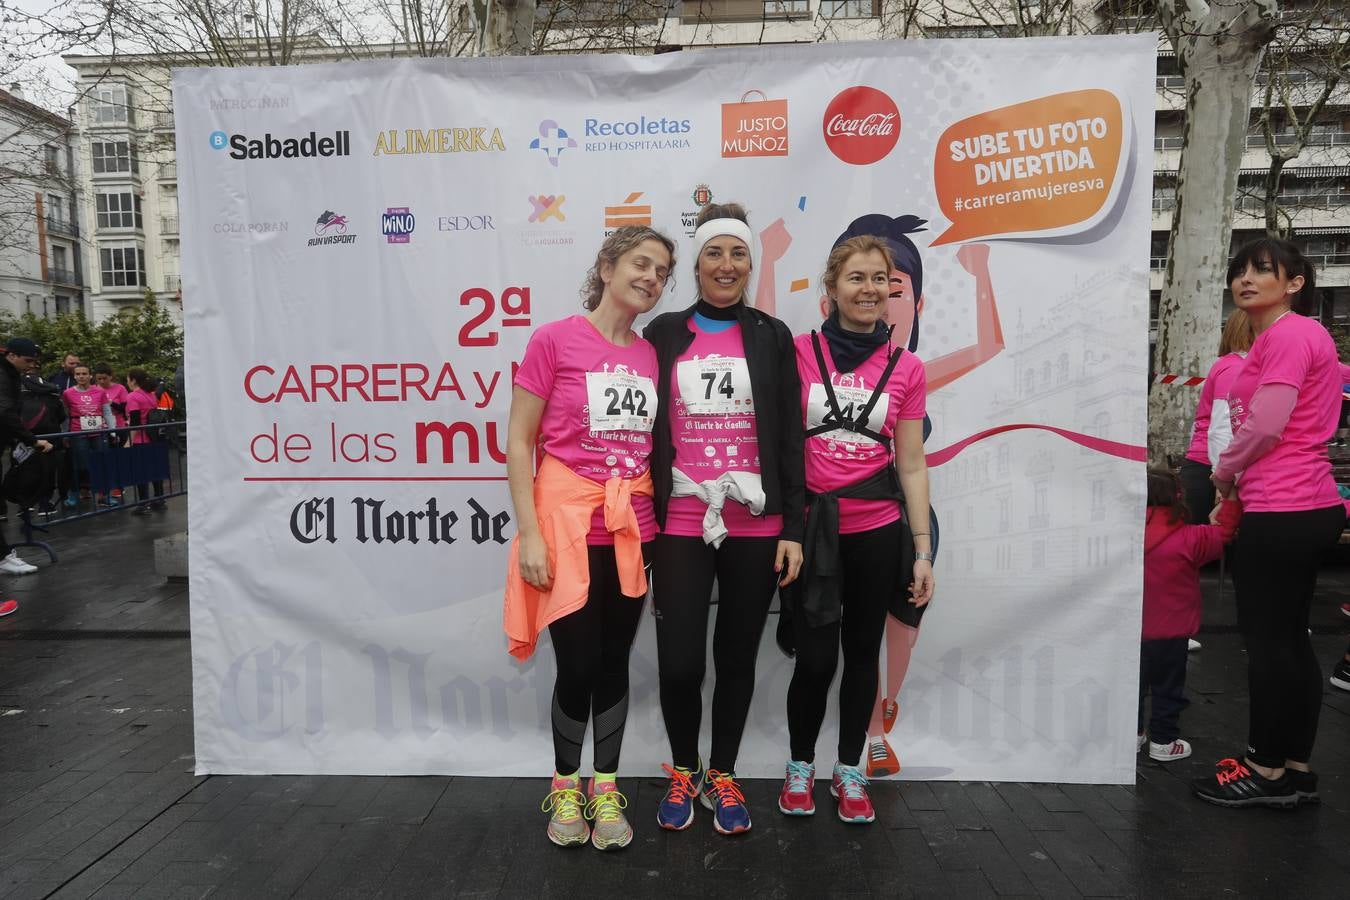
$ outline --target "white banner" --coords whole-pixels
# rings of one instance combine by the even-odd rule
[[[511,376],[533,327],[580,311],[579,286],[608,228],[647,220],[677,239],[681,256],[658,313],[694,302],[692,220],[706,202],[743,202],[756,235],[754,300],[802,332],[821,322],[819,276],[833,240],[865,214],[928,220],[912,237],[923,272],[916,353],[928,366],[932,497],[941,528],[936,592],[903,687],[881,666],[901,709],[887,737],[909,778],[1133,782],[1137,693],[1155,39],[1143,36],[1060,39],[885,42],[623,56],[414,61],[175,72],[174,99],[181,184],[191,443],[190,547],[196,750],[198,772],[546,775],[552,766],[549,714],[554,660],[546,637],[524,666],[508,657],[501,616],[506,550],[515,530],[504,477]],[[756,695],[737,771],[744,776],[780,775],[787,752],[785,694],[791,666],[772,642],[772,618],[760,653]],[[653,622],[645,616],[632,657],[631,707],[622,771],[655,775],[669,754],[659,709]],[[833,701],[818,746],[828,762],[835,742]]]

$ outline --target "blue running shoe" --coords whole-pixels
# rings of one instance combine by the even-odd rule
[[[658,808],[658,823],[661,828],[669,830],[683,830],[689,827],[694,819],[694,798],[698,796],[705,784],[705,774],[700,763],[699,770],[692,771],[680,767],[662,766],[669,775],[670,779],[667,791]]]
[[[743,793],[735,780],[734,773],[724,773],[710,769],[706,773],[706,786],[701,796],[703,805],[714,812],[714,829],[721,834],[728,835],[745,832],[751,829],[751,821]]]

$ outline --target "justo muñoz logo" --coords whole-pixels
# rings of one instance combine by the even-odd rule
[[[901,125],[899,111],[893,100],[884,92],[868,86],[855,86],[844,90],[834,97],[827,107],[822,122],[824,138],[831,151],[839,159],[852,165],[870,165],[882,159],[892,151],[898,141]]]

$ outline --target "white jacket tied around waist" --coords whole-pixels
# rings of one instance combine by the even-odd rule
[[[705,542],[717,549],[728,533],[723,520],[722,509],[728,497],[744,504],[754,516],[763,514],[766,497],[759,474],[740,471],[725,471],[716,479],[696,483],[676,467],[672,467],[672,497],[695,496],[707,505],[702,524],[702,535]]]

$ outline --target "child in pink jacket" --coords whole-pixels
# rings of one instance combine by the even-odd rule
[[[1148,741],[1150,758],[1164,763],[1190,757],[1191,745],[1179,737],[1179,716],[1188,703],[1184,696],[1188,639],[1198,632],[1201,610],[1200,567],[1218,559],[1235,534],[1241,514],[1240,502],[1226,499],[1219,505],[1217,525],[1188,525],[1180,481],[1169,470],[1149,469],[1144,557],[1143,623],[1140,660],[1138,750]],[[1152,712],[1145,732],[1144,702],[1152,694]]]

